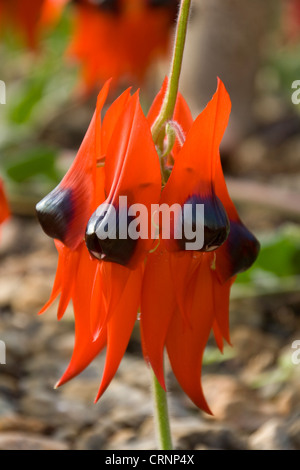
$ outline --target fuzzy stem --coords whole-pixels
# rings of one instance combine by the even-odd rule
[[[177,26],[173,56],[171,66],[171,70],[169,75],[168,84],[162,107],[158,116],[152,127],[152,134],[154,142],[161,147],[165,133],[163,127],[167,121],[172,120],[177,97],[180,76],[187,30],[188,21],[190,12],[191,0],[182,0],[179,12]]]
[[[158,381],[153,371],[152,370],[153,390],[155,416],[157,435],[159,443],[159,450],[173,450],[171,435],[169,418],[168,411],[168,407],[166,393]]]

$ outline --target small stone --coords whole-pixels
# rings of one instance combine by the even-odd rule
[[[157,449],[157,445],[154,438],[144,438],[140,439],[138,434],[137,434],[129,428],[127,428],[119,431],[111,437],[107,446],[107,450],[116,450],[114,449],[123,450],[153,450]]]
[[[188,418],[173,420],[172,425],[172,430],[177,448],[184,450],[187,449],[194,449],[197,447],[204,445],[212,449],[233,450],[243,450],[247,449],[247,445],[245,439],[241,438],[237,431],[228,425],[222,425],[212,420],[212,422],[207,421],[203,421],[199,418],[190,417]]]
[[[272,418],[264,424],[254,433],[250,436],[249,441],[250,448],[254,450],[294,450],[294,447],[289,436],[286,428],[280,420],[276,418]]]
[[[33,435],[29,435],[24,433],[18,432],[12,432],[10,433],[0,433],[0,450],[44,450],[48,451],[53,450],[57,450],[61,451],[69,449],[67,445],[61,442],[56,441],[51,439]]]
[[[107,443],[111,435],[117,432],[118,429],[116,425],[108,419],[101,418],[98,424],[90,429],[82,433],[75,444],[75,450],[98,450],[106,448]]]
[[[9,399],[2,396],[0,396],[0,417],[5,417],[10,416],[14,413],[15,409],[15,404],[14,400]]]
[[[296,449],[296,450],[300,450],[300,414],[299,412],[289,420],[287,427],[287,431],[290,438],[292,442]]]
[[[46,429],[48,425],[41,421],[36,419],[15,414],[11,414],[7,416],[0,416],[0,432],[7,431],[29,432],[30,433],[39,434],[43,433]]]
[[[219,421],[226,421],[243,430],[252,432],[265,421],[266,417],[260,411],[260,403],[256,394],[249,389],[234,377],[222,375],[210,374],[204,375],[202,381],[205,396],[211,408],[215,418]]]

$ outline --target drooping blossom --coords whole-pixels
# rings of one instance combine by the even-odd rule
[[[166,349],[175,375],[181,386],[194,403],[205,411],[210,412],[201,388],[201,371],[203,352],[212,329],[218,345],[222,351],[224,339],[230,343],[228,314],[230,289],[237,273],[246,269],[254,262],[260,246],[255,238],[242,223],[228,194],[221,166],[219,147],[230,113],[230,100],[223,83],[219,81],[216,93],[205,109],[194,122],[183,96],[178,94],[173,120],[180,136],[173,148],[170,161],[174,162],[167,184],[162,188],[160,164],[150,130],[160,110],[166,86],[165,82],[146,119],[141,109],[137,92],[131,96],[127,89],[110,107],[102,120],[102,109],[107,96],[109,84],[105,84],[98,97],[96,110],[82,145],[72,166],[60,184],[37,205],[38,217],[45,232],[54,238],[59,255],[57,272],[51,296],[41,313],[59,296],[58,319],[62,317],[70,299],[73,303],[75,320],[75,344],[70,364],[57,385],[63,384],[78,374],[106,347],[106,360],[97,399],[103,394],[113,377],[125,352],[139,311],[143,354],[164,388],[163,356]],[[99,227],[106,224],[110,215],[100,216],[99,211],[107,202],[116,209],[118,224],[124,216],[128,226],[133,220],[118,207],[119,196],[127,196],[129,205],[139,203],[149,209],[151,204],[190,205],[193,213],[196,204],[204,204],[204,244],[200,251],[186,251],[184,243],[174,237],[174,231],[170,230],[170,238],[154,240],[149,237],[134,239],[121,237],[102,239],[97,236]],[[151,210],[146,215],[140,214],[140,220],[151,226]],[[183,220],[177,214],[173,221],[173,228]],[[193,217],[188,222],[193,227]]]
[[[83,79],[88,90],[112,76],[116,79],[126,78],[131,82],[135,81],[139,83],[144,79],[147,70],[154,60],[168,52],[173,24],[178,4],[178,0],[104,0],[96,2],[91,0],[77,0],[73,2],[74,24],[71,42],[67,55],[75,58],[81,65]]]

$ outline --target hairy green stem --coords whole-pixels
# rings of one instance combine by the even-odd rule
[[[183,55],[186,37],[190,8],[191,4],[191,0],[182,0],[179,12],[177,26],[173,56],[171,66],[171,70],[169,76],[167,88],[162,107],[158,116],[152,127],[152,134],[154,142],[160,146],[164,137],[164,129],[163,127],[166,122],[172,119],[176,102],[177,95],[182,64]]]
[[[155,413],[155,417],[157,433],[160,449],[158,450],[173,450],[171,435],[169,418],[168,413],[168,407],[166,393],[158,381],[153,371],[152,370],[153,386],[154,405]]]

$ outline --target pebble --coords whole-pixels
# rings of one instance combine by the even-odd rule
[[[291,439],[288,434],[288,431],[286,427],[280,420],[276,418],[272,418],[265,423],[254,433],[250,436],[249,441],[250,448],[253,450],[294,450],[295,448],[292,443]]]
[[[0,433],[0,450],[42,450],[49,451],[58,450],[60,451],[69,450],[68,446],[62,442],[57,441],[35,435],[30,436],[26,433],[16,432],[11,432],[9,433]]]

